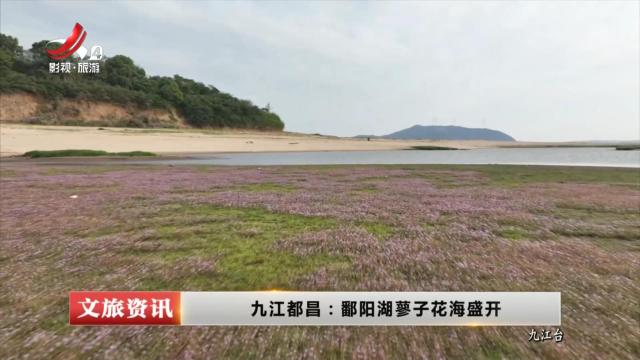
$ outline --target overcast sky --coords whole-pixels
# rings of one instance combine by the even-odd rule
[[[638,1],[574,2],[563,1],[507,2],[245,2],[104,2],[34,2],[1,0],[0,31],[18,38],[25,49],[33,42],[68,37],[75,22],[80,22],[89,33],[84,45],[100,44],[107,55],[126,54],[151,75],[183,75],[263,106],[267,103],[282,117],[289,131],[340,135],[385,134],[417,124],[457,125],[501,130],[521,140],[639,139],[640,133],[640,7]]]

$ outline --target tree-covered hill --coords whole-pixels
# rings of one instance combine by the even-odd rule
[[[414,126],[383,136],[384,138],[395,139],[418,139],[441,140],[478,140],[501,141],[514,141],[514,138],[500,131],[496,130],[481,128],[470,128],[458,126],[428,126],[414,125]]]
[[[499,141],[515,141],[514,138],[503,132],[496,130],[481,128],[470,128],[458,126],[430,126],[414,125],[414,126],[386,135],[381,136],[365,135],[360,135],[356,137],[396,139],[429,140],[476,140]]]
[[[247,100],[242,100],[208,85],[176,75],[172,77],[149,76],[128,57],[121,55],[106,58],[100,61],[100,74],[78,74],[76,70],[69,73],[49,73],[49,63],[54,62],[47,57],[45,52],[46,40],[34,43],[30,49],[24,50],[15,38],[0,33],[0,93],[28,92],[48,100],[74,99],[105,102],[142,109],[175,109],[189,125],[196,127],[222,127],[269,130],[282,130],[285,126],[278,116],[267,108],[260,108]],[[70,57],[63,62],[74,62]]]

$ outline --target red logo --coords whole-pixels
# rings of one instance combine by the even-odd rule
[[[71,291],[69,298],[69,321],[71,325],[181,325],[181,320],[180,292],[166,291]]]
[[[71,34],[64,42],[61,46],[56,49],[50,50],[46,50],[47,54],[53,60],[61,60],[67,58],[76,52],[82,45],[86,37],[87,33],[81,24],[76,23],[73,29]]]

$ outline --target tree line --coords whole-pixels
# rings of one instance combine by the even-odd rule
[[[281,130],[285,127],[278,115],[272,112],[269,107],[261,108],[246,100],[239,99],[212,86],[176,75],[172,77],[156,76],[147,76],[145,70],[135,64],[129,57],[122,55],[104,58],[100,62],[100,73],[96,74],[61,73],[49,74],[49,63],[54,62],[47,57],[45,52],[48,41],[44,40],[32,44],[31,48],[26,50],[21,47],[16,38],[0,33],[0,93],[27,92],[52,100],[67,98],[109,102],[124,105],[134,105],[142,109],[160,108],[177,110],[189,124],[195,127],[221,127],[269,130]],[[69,57],[62,62],[78,62]]]

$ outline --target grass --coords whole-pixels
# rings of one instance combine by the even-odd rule
[[[0,169],[0,178],[5,177],[5,178],[9,177],[13,177],[18,176],[18,173],[16,171],[12,170],[4,169]]]
[[[383,240],[394,233],[395,229],[393,226],[379,222],[363,222],[359,224],[364,228],[370,233],[377,237],[378,239]]]
[[[142,259],[159,263],[168,268],[177,268],[176,275],[169,278],[165,275],[151,274],[143,279],[143,288],[147,290],[173,289],[214,290],[248,290],[287,289],[295,279],[322,266],[344,266],[346,259],[324,254],[303,257],[274,249],[274,244],[279,240],[306,232],[332,228],[337,224],[334,219],[275,213],[258,208],[247,209],[202,205],[177,204],[169,207],[154,216],[152,220],[135,226],[135,232],[152,231],[152,235],[126,250],[122,255],[130,257],[131,261]],[[196,259],[204,265],[204,270],[194,273],[188,271],[182,276],[180,264],[189,259]],[[108,231],[99,231],[102,236]],[[207,268],[209,262],[212,269]]]
[[[444,189],[449,188],[453,188],[461,186],[477,185],[481,185],[484,180],[476,177],[471,177],[471,179],[466,179],[460,176],[455,175],[460,175],[449,171],[417,171],[413,173],[416,176],[424,179],[425,181],[438,188]]]
[[[425,165],[378,165],[377,168],[404,170],[411,172],[415,176],[433,180],[435,184],[445,187],[454,187],[462,185],[469,186],[476,186],[481,185],[507,187],[526,185],[535,183],[546,184],[561,184],[565,183],[590,184],[603,184],[621,186],[640,189],[640,168],[607,168],[583,166],[550,166],[528,165],[456,165],[429,164]],[[332,165],[324,166],[309,165],[297,167],[324,173],[354,167],[349,165]],[[474,172],[481,177],[465,179],[461,175],[465,172]]]
[[[119,152],[108,152],[100,150],[74,149],[68,149],[64,150],[49,150],[51,151],[35,150],[26,152],[23,156],[31,158],[40,158],[63,157],[86,157],[109,156],[129,157],[146,156],[156,156],[156,153],[141,151]]]
[[[496,234],[505,238],[513,240],[520,240],[529,238],[530,236],[529,232],[525,229],[521,227],[517,226],[504,226],[499,228],[496,232]]]
[[[616,146],[616,150],[640,150],[640,145],[623,145],[621,146]]]
[[[577,204],[574,202],[559,202],[553,214],[555,218],[571,222],[571,226],[556,226],[549,229],[556,235],[571,238],[582,238],[608,250],[623,251],[640,251],[640,228],[636,225],[639,218],[638,209],[621,209],[598,207]]]
[[[491,185],[508,186],[514,186],[535,183],[601,183],[615,185],[622,185],[640,188],[640,169],[615,168],[579,167],[543,166],[491,165],[493,166],[479,166],[471,165],[469,166],[461,166],[458,168],[476,171],[488,177],[490,181]]]
[[[104,174],[116,171],[122,171],[129,170],[130,167],[123,165],[111,165],[107,166],[98,164],[88,164],[85,166],[79,167],[57,166],[53,166],[47,167],[46,171],[44,171],[44,174],[49,175],[80,174]],[[140,165],[137,170],[151,172],[161,170],[157,167],[151,166],[146,166]]]

